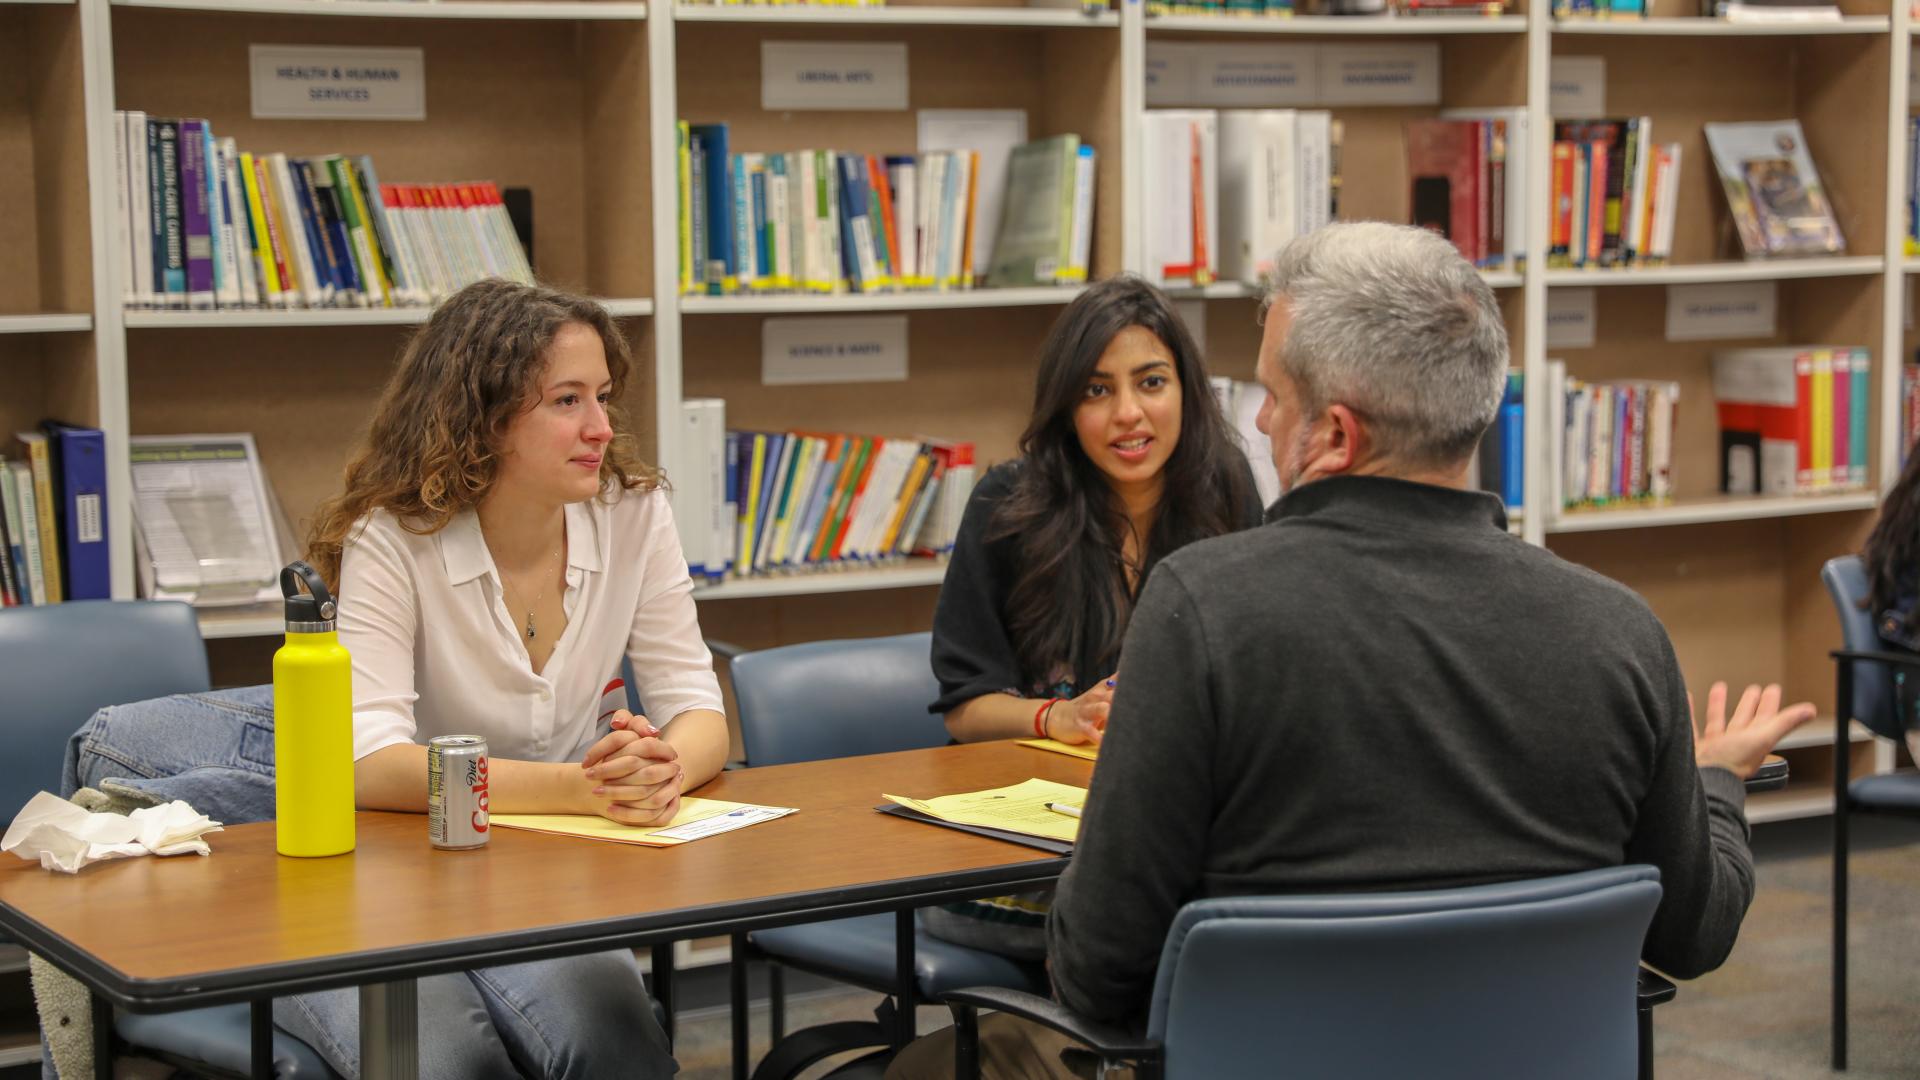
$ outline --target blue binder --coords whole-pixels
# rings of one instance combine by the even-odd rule
[[[71,600],[111,598],[104,435],[100,430],[47,421],[42,425],[54,450],[55,482],[59,504],[56,512],[60,526],[62,567],[65,579],[65,598]]]

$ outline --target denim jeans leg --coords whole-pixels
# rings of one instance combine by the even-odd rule
[[[483,969],[468,973],[484,998],[498,1031],[526,1075],[544,1080],[663,1080],[678,1071],[654,1012],[632,951],[614,951]]]
[[[519,1074],[495,1029],[484,1001],[466,973],[457,972],[418,979],[417,985],[420,1080],[518,1080]],[[357,1080],[360,1074],[359,993],[355,987],[277,998],[274,1003],[275,1026],[307,1043],[345,1080]]]
[[[120,781],[158,800],[184,799],[201,812],[227,824],[266,820],[274,817],[274,741],[271,685],[201,694],[178,695],[101,709],[69,739],[64,767],[63,794],[70,795],[81,786],[101,788],[107,780]]]

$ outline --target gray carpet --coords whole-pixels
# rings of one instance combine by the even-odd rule
[[[1851,871],[1851,1068],[1844,1074],[1828,1070],[1830,826],[1827,818],[1762,826],[1754,837],[1759,889],[1733,955],[1721,969],[1699,980],[1682,984],[1676,1000],[1656,1011],[1657,1076],[1662,1080],[1800,1080],[1814,1077],[1859,1080],[1915,1080],[1920,1077],[1920,823],[1857,818]],[[722,1005],[682,1014],[677,1048],[685,1080],[725,1080],[728,1076],[728,1013]],[[800,994],[789,1006],[789,1028],[843,1019],[870,1019],[875,995],[833,990]],[[754,1010],[754,1054],[766,1052],[766,1015]],[[922,1009],[922,1031],[946,1024],[945,1009]]]

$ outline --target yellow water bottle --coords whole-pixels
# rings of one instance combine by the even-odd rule
[[[276,839],[280,855],[309,857],[330,856],[352,851],[355,845],[355,808],[350,654],[338,641],[335,625],[336,606],[321,576],[307,563],[296,561],[281,571],[281,586],[285,600],[286,640],[273,659],[276,785]],[[304,580],[311,595],[300,593],[300,582]]]

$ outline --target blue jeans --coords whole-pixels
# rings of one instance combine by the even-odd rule
[[[615,951],[427,977],[417,981],[422,1080],[480,1080],[493,1077],[648,1078],[671,1076],[677,1069],[630,951]],[[100,710],[69,741],[63,776],[63,795],[82,787],[132,788],[160,800],[185,799],[201,812],[228,825],[272,819],[274,812],[272,687],[261,687],[164,698]],[[358,991],[343,988],[275,1000],[275,1024],[308,1044],[344,1077],[358,1077]]]

